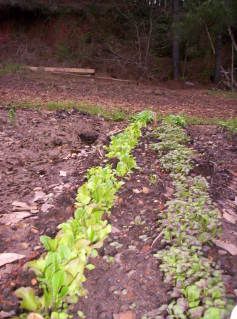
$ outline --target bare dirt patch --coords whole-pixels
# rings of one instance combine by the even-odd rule
[[[212,117],[229,118],[237,115],[237,103],[236,99],[228,99],[223,96],[217,96],[204,89],[196,87],[188,87],[184,83],[176,84],[163,82],[158,84],[142,84],[134,81],[128,82],[124,82],[105,80],[107,81],[90,78],[84,78],[73,76],[63,75],[57,75],[42,73],[31,73],[26,71],[16,74],[11,74],[1,77],[0,86],[0,95],[2,103],[8,104],[12,102],[26,101],[36,103],[44,103],[52,101],[75,101],[73,102],[87,101],[105,106],[108,110],[118,107],[130,112],[141,110],[148,107],[156,111],[164,114],[171,113],[183,113],[200,117]]]

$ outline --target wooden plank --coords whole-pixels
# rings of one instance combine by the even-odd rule
[[[95,69],[87,68],[70,68],[52,67],[43,67],[27,66],[28,69],[32,71],[42,71],[56,73],[72,73],[84,75],[94,75],[95,73]]]

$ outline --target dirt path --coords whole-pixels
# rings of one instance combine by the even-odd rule
[[[223,98],[225,97],[212,94],[207,90],[184,86],[180,89],[173,89],[167,85],[146,85],[129,82],[121,82],[97,80],[88,78],[84,79],[79,77],[71,76],[67,76],[24,72],[24,73],[3,76],[0,80],[0,96],[2,105],[12,102],[35,101],[42,103],[53,101],[72,101],[76,102],[83,101],[87,101],[105,106],[109,108],[117,107],[132,111],[140,110],[149,107],[160,113],[184,113],[201,117],[215,117],[228,118],[233,116],[237,116],[237,99]]]

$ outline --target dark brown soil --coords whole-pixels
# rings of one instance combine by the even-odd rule
[[[237,248],[237,136],[233,135],[218,127],[214,126],[209,126],[197,125],[189,128],[189,133],[191,137],[193,146],[198,151],[199,156],[196,160],[196,164],[195,173],[201,174],[207,178],[210,186],[210,193],[214,201],[217,205],[222,214],[222,231],[221,240],[227,245],[232,244]],[[224,271],[224,278],[226,282],[227,293],[236,296],[237,282],[237,250],[235,255],[231,255],[224,250],[214,245],[209,252],[209,256],[220,262],[221,266]]]
[[[16,299],[10,294],[18,286],[24,284],[25,278],[19,270],[25,261],[34,258],[42,252],[39,242],[39,236],[44,234],[54,237],[57,225],[66,220],[71,216],[74,210],[75,193],[78,186],[84,182],[86,170],[92,166],[100,164],[103,159],[103,146],[108,140],[108,136],[115,130],[121,129],[122,124],[107,122],[100,118],[87,116],[75,111],[39,112],[27,110],[17,112],[15,123],[10,123],[6,110],[0,108],[0,138],[1,142],[0,159],[0,199],[1,203],[0,222],[0,253],[7,252],[22,254],[26,257],[18,263],[5,266],[0,269],[0,310],[9,310],[16,309]],[[32,214],[27,218],[15,224],[14,219],[15,211],[23,211],[11,205],[16,201],[21,201],[30,207],[22,210]],[[13,221],[9,224],[9,216],[13,216]],[[36,194],[44,194],[37,200]]]

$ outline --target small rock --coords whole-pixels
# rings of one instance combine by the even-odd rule
[[[25,257],[25,255],[22,255],[14,253],[4,253],[0,254],[0,267],[7,264],[14,262],[21,259]]]
[[[31,232],[37,234],[39,232],[38,229],[37,229],[34,227],[32,227],[31,230]]]
[[[59,174],[60,176],[65,177],[67,176],[67,172],[65,171],[60,171]]]
[[[37,283],[37,281],[34,277],[31,281],[31,283],[34,287]]]
[[[113,314],[113,319],[136,319],[136,316],[134,312],[132,311],[128,311],[121,313],[117,314]]]
[[[133,276],[136,272],[136,270],[130,270],[127,274],[127,275],[129,278]]]
[[[36,313],[30,313],[27,317],[27,319],[44,319],[42,316]]]
[[[41,246],[36,246],[32,249],[35,251],[39,250],[43,247]]]
[[[142,191],[144,194],[148,194],[150,191],[150,189],[146,187],[144,187],[143,186]]]
[[[29,243],[23,242],[22,244],[21,242],[21,246],[23,249],[27,249],[29,247]]]
[[[133,189],[133,193],[138,194],[140,193],[140,190],[136,189]]]

